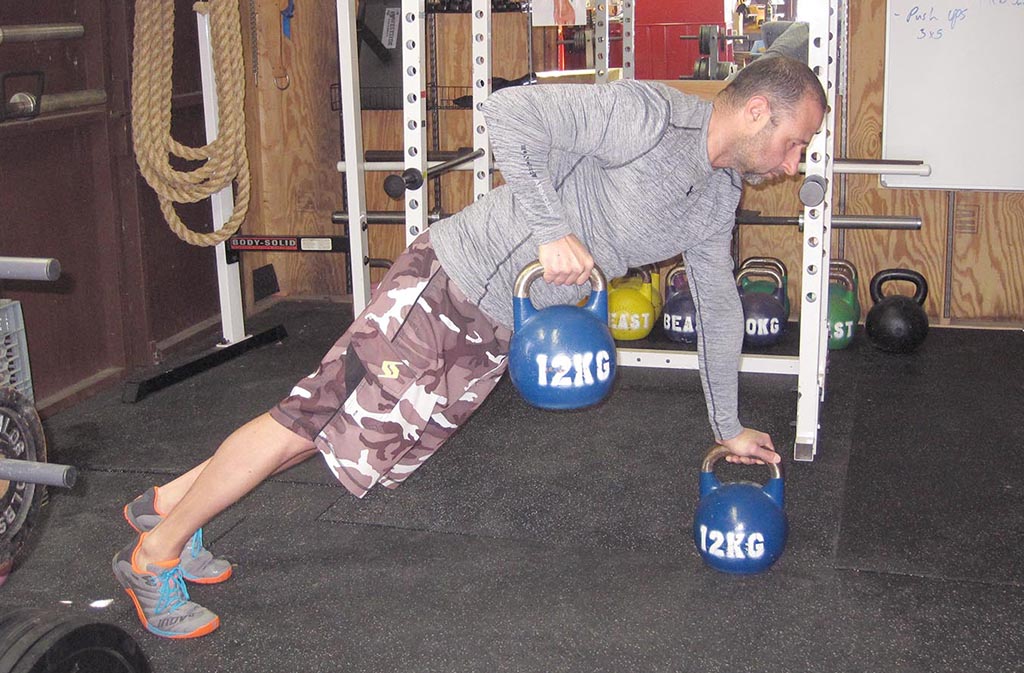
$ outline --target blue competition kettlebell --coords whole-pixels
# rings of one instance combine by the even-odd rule
[[[702,558],[710,567],[723,572],[738,574],[750,574],[765,571],[780,557],[784,550],[788,528],[784,505],[784,488],[780,470],[777,464],[767,464],[771,471],[771,479],[763,486],[750,482],[734,482],[723,484],[714,475],[713,468],[716,461],[730,453],[724,446],[714,446],[703,459],[700,477],[700,498],[696,510],[693,532],[695,543]]]
[[[591,272],[591,296],[584,306],[558,305],[536,310],[529,297],[529,289],[533,281],[543,276],[544,269],[536,260],[521,271],[515,283],[513,305],[514,331],[510,346],[509,369],[511,380],[527,402],[542,409],[579,409],[601,402],[611,389],[616,369],[615,343],[608,327],[608,296],[606,278],[597,266]]]

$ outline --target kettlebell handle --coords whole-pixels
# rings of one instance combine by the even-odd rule
[[[829,275],[830,280],[835,280],[839,282],[837,284],[844,286],[846,290],[853,292],[855,288],[853,282],[845,272],[834,268]]]
[[[837,258],[830,261],[830,271],[834,272],[838,271],[846,274],[855,286],[858,281],[858,275],[855,266],[847,260],[842,258]]]
[[[713,472],[714,466],[717,461],[733,453],[729,449],[721,445],[715,444],[708,452],[702,462],[701,468],[701,472],[708,473]],[[781,478],[781,471],[778,464],[770,463],[766,463],[771,473],[771,479],[777,479]]]
[[[670,290],[674,290],[674,280],[676,276],[686,274],[686,267],[684,262],[678,262],[669,269],[666,275],[665,282],[665,287]]]
[[[887,282],[901,280],[913,283],[916,288],[913,299],[922,306],[927,298],[928,290],[928,283],[922,274],[914,270],[897,268],[879,271],[872,279],[870,285],[870,295],[874,303],[878,303],[883,300],[882,285]]]
[[[543,277],[544,272],[544,268],[539,261],[534,261],[524,267],[518,276],[514,286],[514,297],[519,298],[529,298],[529,289],[533,282],[538,279]],[[599,292],[606,291],[607,287],[607,282],[603,273],[595,263],[590,275],[590,280],[592,287],[592,292]]]
[[[725,447],[720,445],[715,445],[708,452],[703,460],[699,482],[699,489],[701,498],[719,488],[721,484],[713,472],[714,464],[720,459],[732,453]],[[780,507],[784,506],[784,484],[782,479],[781,470],[778,464],[766,463],[771,473],[771,478],[760,488]]]
[[[627,272],[627,277],[639,277],[642,283],[647,284],[652,283],[652,275],[649,268],[645,266],[630,268]]]
[[[741,263],[740,268],[761,268],[766,267],[774,269],[783,277],[788,276],[788,271],[785,265],[780,259],[772,257],[754,256],[746,259]]]
[[[743,278],[751,276],[756,277],[767,277],[773,280],[779,292],[783,286],[782,277],[777,270],[769,266],[757,267],[750,267],[740,268],[740,270],[735,278],[738,285]]]

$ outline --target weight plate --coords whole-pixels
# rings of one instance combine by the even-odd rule
[[[709,65],[709,58],[705,56],[700,58],[695,62],[694,69],[694,79],[704,80],[708,79]]]
[[[54,673],[72,671],[83,673],[148,673],[150,669],[146,656],[136,641],[124,630],[112,624],[93,622],[86,617],[58,618],[51,629],[31,646],[16,664],[11,673]]]
[[[44,487],[36,484],[0,480],[0,573],[8,573],[16,561],[37,516],[44,494]],[[39,417],[29,400],[12,388],[1,388],[0,393],[0,460],[7,458],[41,461],[46,461],[45,439]]]
[[[15,664],[21,659],[23,654],[42,636],[52,628],[52,616],[39,610],[23,609],[17,617],[9,621],[0,636],[0,671],[12,671]]]
[[[703,55],[710,55],[711,51],[711,25],[701,25],[699,31],[699,53]]]

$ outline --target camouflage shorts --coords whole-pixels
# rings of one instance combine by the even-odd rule
[[[296,384],[290,395],[271,410],[272,417],[290,430],[314,442],[337,479],[359,498],[378,482],[393,489],[429,458],[484,400],[504,374],[511,333],[472,304],[441,269],[429,240],[429,233],[424,233],[396,260],[365,309],[324,357],[317,370]]]

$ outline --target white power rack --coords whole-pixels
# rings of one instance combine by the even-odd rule
[[[806,150],[805,175],[801,196],[803,203],[803,245],[799,355],[792,356],[743,354],[739,371],[797,376],[798,390],[794,460],[811,461],[817,453],[820,404],[824,398],[827,356],[827,307],[832,219],[832,196],[833,172],[840,168],[833,160],[838,31],[837,0],[802,4],[800,18],[810,25],[808,64],[818,76],[827,95],[828,109],[822,126]],[[363,171],[376,167],[363,161],[355,7],[351,0],[337,0],[341,101],[346,162],[338,165],[346,174],[349,231],[352,260],[354,310],[359,313],[369,299],[369,260]],[[404,168],[427,173],[425,40],[426,0],[402,0]],[[492,162],[486,125],[478,108],[491,91],[491,0],[472,0],[473,148],[484,153],[461,169],[474,170],[474,198],[480,198],[491,189],[490,173]],[[697,369],[697,356],[695,352],[619,347],[618,365],[670,369]],[[595,13],[594,58],[596,82],[608,80],[609,18],[603,3]],[[408,243],[429,225],[424,186],[406,192],[405,226]],[[623,21],[623,75],[633,76],[635,0],[623,0],[617,20]],[[848,172],[883,174],[897,171],[894,167],[857,161]]]

